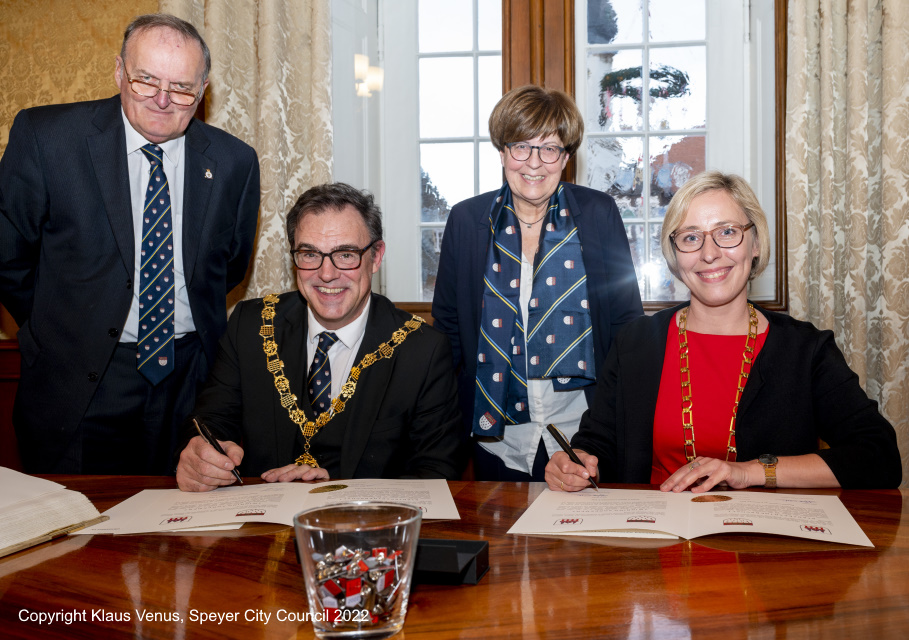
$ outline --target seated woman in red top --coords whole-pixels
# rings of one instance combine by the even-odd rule
[[[570,443],[584,465],[574,464],[563,451],[551,456],[544,475],[551,490],[583,490],[589,476],[603,482],[660,484],[662,490],[704,492],[723,482],[726,486],[884,488],[899,486],[902,470],[895,432],[863,390],[834,341],[833,334],[780,313],[764,310],[747,300],[748,282],[766,267],[770,255],[767,219],[749,185],[741,177],[709,171],[695,176],[676,193],[666,213],[661,239],[662,251],[672,272],[691,290],[690,303],[630,322],[617,336],[599,377],[595,399]]]

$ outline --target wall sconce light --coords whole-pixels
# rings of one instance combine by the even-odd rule
[[[354,74],[357,82],[364,82],[367,80],[369,65],[369,58],[367,55],[359,54],[354,54]]]
[[[368,56],[361,54],[354,54],[354,61],[355,88],[357,97],[371,97],[373,91],[381,91],[384,83],[384,69],[377,66],[370,66]]]
[[[369,91],[381,91],[384,83],[384,69],[377,66],[370,66],[368,69],[366,83],[368,87]]]

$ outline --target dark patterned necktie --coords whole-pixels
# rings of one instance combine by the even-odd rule
[[[153,384],[157,384],[174,370],[174,270],[173,229],[169,185],[163,169],[163,151],[158,145],[148,144],[140,148],[151,164],[143,214],[142,239],[140,246],[140,286],[139,305],[140,315],[138,337],[138,370]]]
[[[318,412],[323,412],[329,409],[331,404],[331,367],[328,352],[332,345],[338,340],[337,335],[331,332],[321,332],[319,336],[319,340],[316,351],[307,380],[307,384],[311,407]]]

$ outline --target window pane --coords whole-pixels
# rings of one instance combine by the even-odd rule
[[[646,261],[646,240],[644,230],[645,226],[643,223],[625,224],[626,235],[628,239],[632,258],[637,276],[639,289],[643,298],[646,298],[645,280],[642,272],[642,268]]]
[[[705,46],[695,47],[663,48],[654,48],[650,50],[650,93],[651,97],[650,118],[650,126],[654,129],[687,129],[704,127],[706,123],[706,71]]]
[[[422,301],[432,301],[433,294],[438,268],[439,256],[441,248],[441,244],[444,228],[441,227],[437,228],[423,229],[421,235],[421,263]]]
[[[473,142],[459,143],[420,144],[420,159],[424,185],[421,219],[424,222],[445,222],[450,207],[459,202],[474,195]]]
[[[502,14],[501,16],[502,3],[488,0],[479,0],[478,5],[478,46],[479,50],[491,50],[500,51],[502,48]]]
[[[645,299],[654,301],[673,300],[682,300],[688,297],[687,287],[674,277],[669,270],[661,251],[660,240],[662,225],[658,223],[649,225],[649,259],[642,267],[639,276],[643,275],[646,285],[646,291],[642,290],[642,295]]]
[[[421,59],[419,63],[420,123],[420,134],[421,138],[436,137],[458,137],[474,135],[474,101],[473,60],[469,57],[457,57],[455,58],[437,58]]]
[[[633,130],[638,131],[642,129],[643,121],[641,98],[642,78],[641,80],[642,54],[641,49],[627,51],[590,53],[587,60],[587,125],[591,130],[612,132]]]
[[[705,137],[700,134],[690,136],[668,136],[652,138],[650,144],[651,188],[651,207],[650,218],[662,218],[673,195],[693,176],[705,170]]]
[[[678,0],[650,0],[649,24],[650,40],[657,42],[663,41],[700,40],[705,38],[706,25],[704,0],[686,0],[682,3]]]
[[[479,166],[480,170],[479,181],[479,193],[484,193],[488,191],[497,190],[502,186],[503,182],[502,166],[499,153],[490,141],[484,141],[479,143]]]
[[[478,102],[479,126],[479,136],[489,136],[488,120],[494,106],[502,96],[503,85],[502,80],[502,56],[480,56],[478,60],[478,76],[479,98]]]
[[[626,43],[642,42],[643,33],[642,18],[642,0],[588,0],[587,16],[588,28],[588,43],[593,44]]]
[[[643,140],[638,137],[621,138],[588,138],[588,156],[587,183],[591,188],[606,192],[615,199],[622,218],[643,218]]]
[[[420,53],[448,51],[469,51],[473,49],[472,8],[472,0],[447,0],[443,2],[436,0],[419,0],[418,12],[419,16],[419,49]]]

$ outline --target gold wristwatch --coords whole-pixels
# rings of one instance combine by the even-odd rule
[[[771,454],[763,454],[759,456],[758,460],[764,468],[765,478],[764,488],[776,488],[777,486],[776,466],[778,462],[778,458]]]

